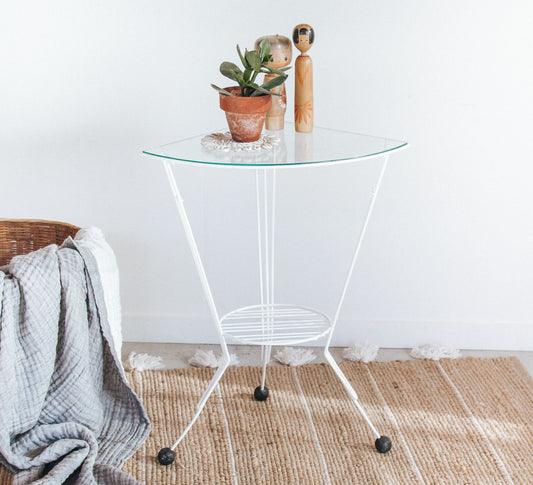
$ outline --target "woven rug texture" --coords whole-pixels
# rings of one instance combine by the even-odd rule
[[[269,367],[266,382],[272,393],[266,402],[255,402],[250,395],[260,380],[261,369],[254,367],[230,367],[196,423],[177,449],[176,462],[168,467],[159,466],[155,457],[160,448],[172,445],[194,414],[196,405],[213,374],[213,369],[178,369],[129,373],[134,389],[144,402],[152,423],[152,433],[146,443],[126,464],[124,469],[143,483],[192,485],[327,484],[533,484],[533,381],[516,358],[465,359],[439,361],[343,362],[341,367],[359,395],[361,402],[378,431],[392,439],[393,449],[383,456],[374,450],[374,436],[330,367],[325,364],[313,364],[297,367]],[[4,469],[0,474],[0,485],[13,483]]]

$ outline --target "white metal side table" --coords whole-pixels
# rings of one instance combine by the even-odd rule
[[[329,129],[319,128],[308,134],[295,133],[292,124],[288,123],[281,135],[282,144],[269,150],[238,152],[226,152],[206,149],[201,146],[201,135],[142,152],[146,155],[160,158],[168,179],[194,260],[211,314],[216,326],[223,354],[222,362],[200,400],[194,417],[171,448],[163,448],[158,455],[159,463],[169,466],[175,459],[175,449],[196,421],[208,399],[230,363],[230,355],[227,346],[228,340],[250,345],[262,346],[262,383],[254,390],[254,398],[259,401],[267,400],[269,392],[265,384],[267,364],[270,360],[271,347],[275,345],[293,345],[325,338],[324,355],[376,437],[375,446],[378,452],[387,453],[392,445],[389,438],[380,434],[371,422],[358,400],[357,394],[333,358],[329,350],[331,339],[339,316],[386,168],[389,154],[406,147],[407,143],[401,141]],[[275,279],[276,173],[280,170],[295,170],[304,166],[333,166],[344,163],[352,163],[373,157],[380,166],[379,174],[371,194],[363,224],[353,254],[335,312],[331,316],[314,309],[276,301],[275,294]],[[186,163],[202,164],[225,167],[231,170],[255,170],[257,216],[257,244],[258,248],[260,301],[252,305],[236,309],[223,316],[219,315],[196,242],[171,165]]]

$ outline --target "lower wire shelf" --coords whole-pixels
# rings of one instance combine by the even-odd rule
[[[272,304],[270,305],[257,305],[245,307],[234,310],[222,317],[221,326],[223,335],[239,342],[251,345],[291,345],[315,340],[329,333],[332,327],[331,319],[326,315],[313,309],[289,304]]]

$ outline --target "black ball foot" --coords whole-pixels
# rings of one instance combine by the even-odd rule
[[[163,465],[167,466],[173,463],[176,455],[174,451],[173,451],[169,448],[164,448],[159,451],[159,452],[157,457],[160,464]]]
[[[386,453],[390,450],[392,446],[392,442],[389,438],[385,436],[382,436],[377,439],[376,438],[375,444],[376,450],[380,453]]]
[[[261,388],[261,386],[258,386],[254,391],[254,396],[255,400],[260,401],[264,401],[268,398],[269,394],[269,391],[267,387]]]

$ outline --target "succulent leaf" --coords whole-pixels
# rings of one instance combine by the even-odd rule
[[[262,61],[257,51],[248,51],[245,56],[247,61],[253,70],[258,71],[261,69],[262,65]]]
[[[239,56],[242,63],[245,68],[249,68],[250,67],[242,53],[240,49],[239,45],[237,45],[237,51]]]
[[[212,87],[217,91],[225,95],[230,96],[234,96],[233,94],[213,84],[211,84],[211,88]]]
[[[270,73],[274,74],[283,75],[287,76],[284,71],[291,68],[289,67],[278,69],[267,66],[266,67],[265,69]]]
[[[261,86],[257,85],[254,86],[255,91],[251,94],[251,97],[254,97],[259,96],[263,94],[281,96],[283,95],[280,93],[273,92]]]
[[[235,81],[239,82],[239,78],[242,80],[243,73],[239,67],[233,63],[229,62],[223,62],[220,66],[220,72],[225,76]]]
[[[261,59],[262,63],[268,62],[270,59],[270,55],[271,47],[270,42],[267,40],[269,39],[265,39],[260,43],[259,48],[259,55]]]
[[[287,77],[286,75],[281,75],[271,79],[265,83],[261,86],[264,89],[269,90],[283,84]]]

